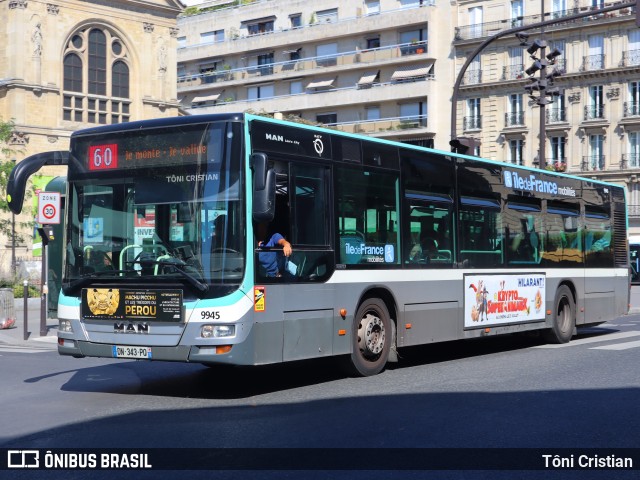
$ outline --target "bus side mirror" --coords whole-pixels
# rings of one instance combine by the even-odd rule
[[[251,165],[253,172],[253,220],[257,222],[269,222],[273,220],[275,213],[276,174],[272,168],[268,168],[268,158],[266,154],[262,153],[255,153],[250,156]]]

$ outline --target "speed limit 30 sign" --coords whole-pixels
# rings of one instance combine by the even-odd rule
[[[61,194],[58,192],[38,192],[38,215],[37,222],[43,224],[60,224],[60,203]]]

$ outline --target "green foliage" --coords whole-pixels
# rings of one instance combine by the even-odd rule
[[[40,288],[36,286],[30,285],[28,287],[28,298],[35,298],[40,297]],[[24,286],[21,284],[17,284],[13,286],[14,298],[24,298],[23,291],[24,293]]]

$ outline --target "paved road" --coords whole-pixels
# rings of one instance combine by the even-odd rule
[[[3,370],[1,447],[21,448],[150,447],[212,448],[291,447],[367,449],[371,451],[354,450],[357,462],[376,464],[378,454],[388,449],[431,448],[462,448],[460,455],[486,448],[561,448],[638,448],[640,377],[637,373],[637,359],[640,352],[640,315],[630,315],[594,329],[583,330],[569,345],[551,346],[531,337],[509,337],[450,343],[403,350],[403,362],[375,377],[358,379],[344,377],[331,362],[307,362],[250,369],[211,369],[197,365],[67,358],[47,348],[24,348],[8,345],[0,346],[0,360]],[[438,478],[638,478],[623,471],[497,472],[414,472],[358,472],[246,472],[195,472],[190,478]],[[86,478],[113,478],[113,472],[67,476],[68,472],[34,472],[13,478]],[[173,478],[164,471],[147,478]],[[146,478],[142,472],[134,478]]]

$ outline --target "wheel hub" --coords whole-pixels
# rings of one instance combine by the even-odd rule
[[[360,349],[365,356],[379,355],[382,351],[384,347],[386,334],[382,320],[378,317],[369,313],[364,317],[360,323],[360,327],[358,331],[359,345]]]

